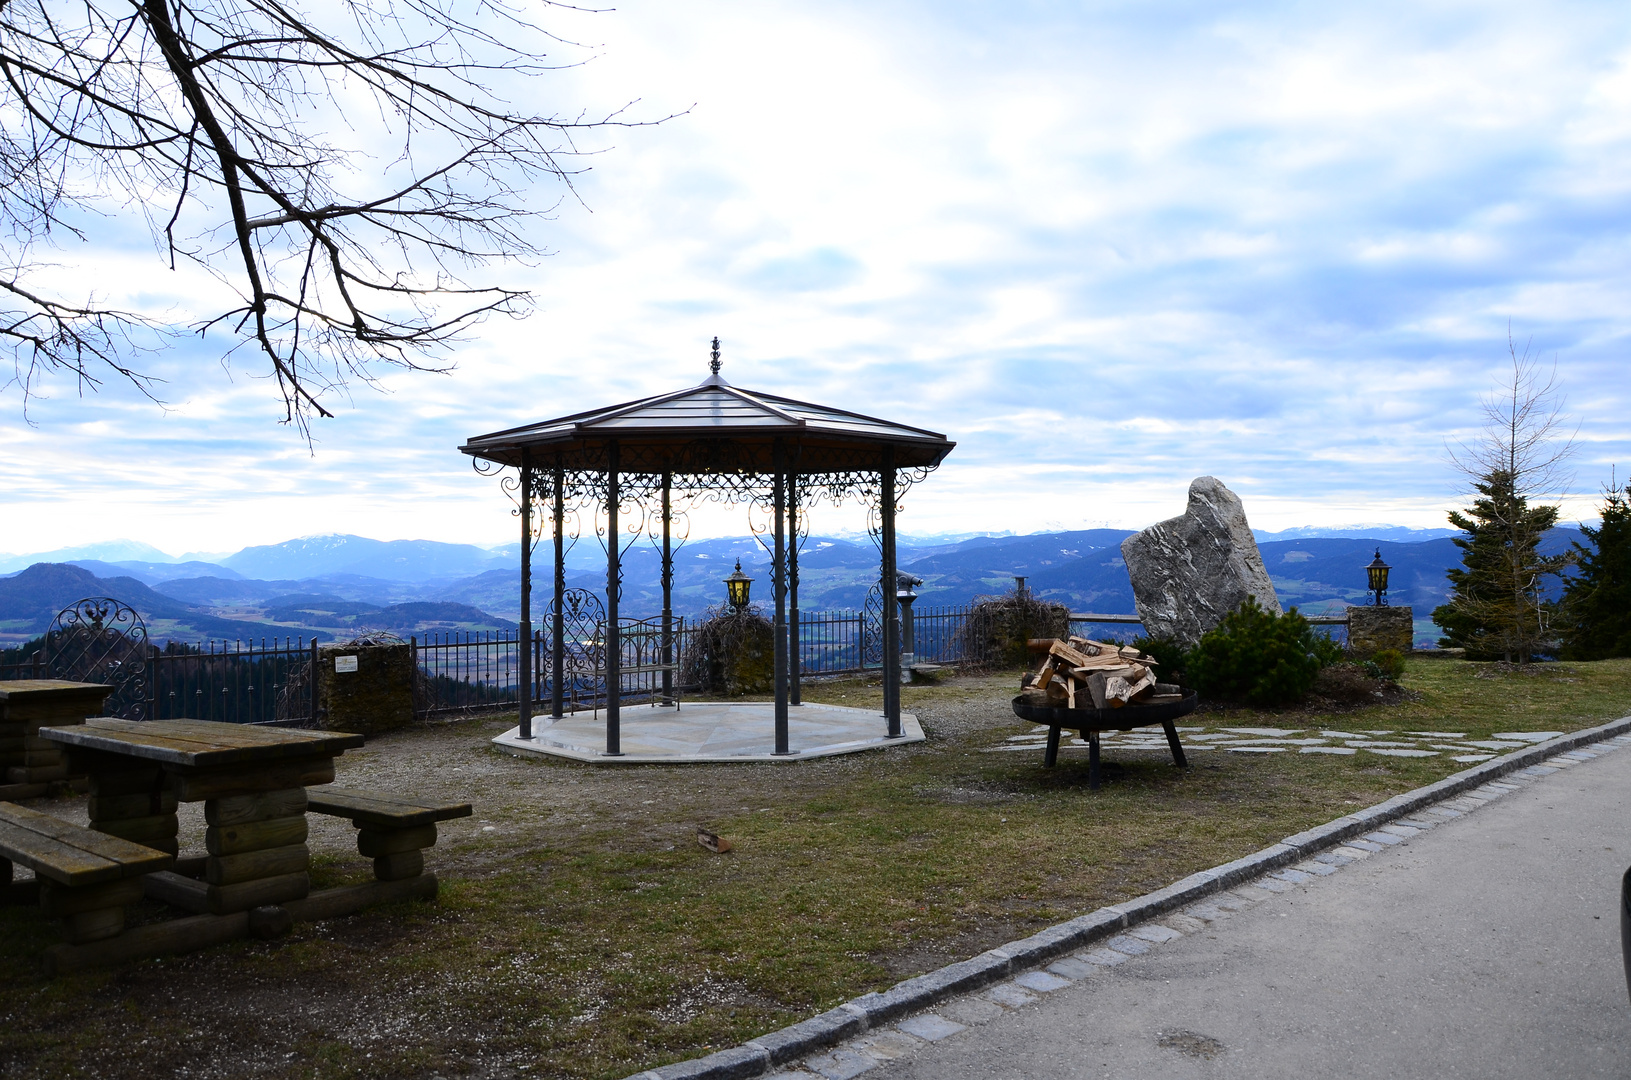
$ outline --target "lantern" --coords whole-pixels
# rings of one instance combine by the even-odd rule
[[[1388,586],[1388,578],[1391,567],[1382,560],[1378,546],[1373,562],[1367,565],[1368,585],[1369,591],[1373,594],[1372,603],[1376,606],[1388,606],[1385,596]]]
[[[732,610],[739,612],[748,605],[751,585],[753,579],[743,572],[738,558],[733,574],[722,580],[727,587],[728,603]]]

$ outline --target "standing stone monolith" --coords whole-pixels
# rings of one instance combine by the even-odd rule
[[[1173,638],[1189,648],[1250,595],[1266,610],[1281,614],[1282,609],[1249,526],[1241,500],[1218,479],[1203,475],[1190,484],[1187,510],[1183,515],[1158,523],[1124,540],[1120,549],[1130,577],[1138,613],[1148,636]]]

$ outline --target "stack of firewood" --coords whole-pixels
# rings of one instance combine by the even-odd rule
[[[1156,661],[1134,648],[1072,636],[1067,641],[1054,638],[1029,640],[1031,652],[1044,654],[1040,668],[1026,676],[1021,695],[1035,704],[1073,708],[1117,709],[1132,704],[1152,704],[1179,699],[1181,692],[1177,686],[1158,683],[1155,674]]]

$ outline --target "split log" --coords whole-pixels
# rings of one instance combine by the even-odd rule
[[[331,783],[335,779],[333,757],[324,757],[300,759],[273,767],[264,765],[228,770],[216,770],[177,777],[177,794],[180,799],[187,802],[217,799],[253,792],[269,792]]]
[[[305,815],[308,804],[308,793],[304,786],[207,800],[205,804],[205,822],[211,826],[232,826],[273,819]]]
[[[306,871],[310,864],[310,851],[305,843],[257,850],[234,855],[212,856],[205,860],[202,879],[210,885],[223,886]]]
[[[92,822],[107,820],[132,819],[161,814],[174,814],[178,804],[175,794],[170,789],[120,795],[93,794],[87,801],[88,815]]]
[[[397,830],[385,830],[367,829],[360,830],[357,837],[359,853],[366,857],[377,858],[411,850],[433,846],[437,838],[436,825],[430,824],[407,829]]]
[[[93,820],[90,827],[96,831],[148,846],[152,846],[157,842],[174,839],[178,833],[177,815],[172,811],[144,816],[110,820]]]
[[[251,822],[228,826],[208,826],[205,831],[206,850],[212,856],[222,856],[305,843],[308,833],[308,824],[305,815],[299,815]]]
[[[415,877],[423,873],[424,865],[423,852],[420,848],[379,857],[374,859],[374,871],[376,879],[380,881],[396,881]]]
[[[227,914],[265,905],[279,904],[307,896],[310,891],[309,873],[301,872],[223,886],[205,885],[205,893],[211,914]]]
[[[90,789],[93,795],[106,796],[144,794],[173,787],[173,780],[157,768],[137,768],[92,773],[90,777]]]
[[[49,881],[42,882],[39,887],[39,904],[48,915],[58,918],[112,908],[122,908],[143,898],[144,890],[141,875],[107,883],[78,887],[64,887]]]

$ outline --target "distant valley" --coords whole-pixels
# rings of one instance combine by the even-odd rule
[[[519,545],[491,548],[426,541],[377,541],[355,536],[323,536],[248,548],[217,560],[166,561],[164,553],[127,542],[99,546],[98,554],[139,554],[129,559],[9,557],[25,565],[0,578],[0,645],[13,646],[42,634],[59,609],[87,595],[112,595],[139,610],[156,640],[293,637],[348,638],[370,629],[409,635],[514,631],[519,619]],[[917,610],[954,605],[1012,589],[1014,575],[1025,575],[1031,591],[1079,611],[1126,613],[1135,607],[1118,546],[1129,530],[1095,529],[1016,536],[982,536],[943,541],[904,538],[898,552],[901,567],[924,579]],[[1365,599],[1363,569],[1377,547],[1393,567],[1390,600],[1416,609],[1419,636],[1430,631],[1427,614],[1447,596],[1446,568],[1459,563],[1459,551],[1442,530],[1406,530],[1383,526],[1376,533],[1414,539],[1264,534],[1259,546],[1282,603],[1319,615]],[[737,562],[755,579],[754,600],[769,600],[769,556],[754,538],[740,537],[689,542],[675,552],[674,609],[693,618],[723,598],[722,580]],[[810,537],[799,559],[801,606],[808,610],[858,608],[877,577],[877,550],[867,538]],[[624,552],[623,611],[640,617],[661,611],[660,554],[643,539]],[[593,538],[578,541],[567,557],[566,585],[601,592],[605,581],[605,554]],[[553,590],[549,544],[534,556],[534,619],[539,618]],[[1580,534],[1573,528],[1558,528],[1547,539],[1548,550],[1564,550]]]

